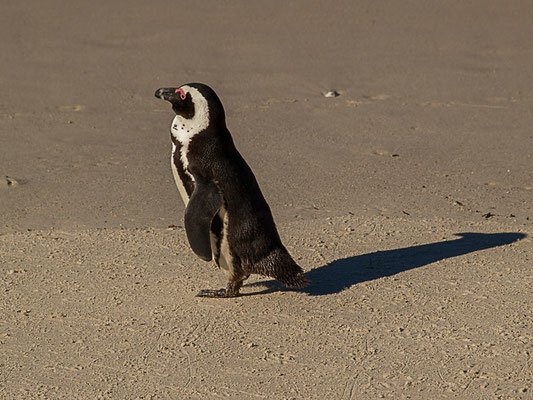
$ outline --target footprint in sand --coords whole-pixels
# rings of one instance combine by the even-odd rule
[[[365,98],[367,98],[371,100],[381,101],[390,99],[393,96],[386,94],[376,94],[378,95],[369,96],[365,96]]]
[[[15,113],[0,113],[1,118],[6,119],[12,120],[17,118],[23,116],[23,113],[17,112],[13,112]]]
[[[371,154],[381,156],[399,157],[400,155],[397,153],[390,152],[386,150],[377,149],[379,150],[375,150],[371,151]]]
[[[463,107],[480,108],[499,109],[503,109],[508,108],[503,105],[487,104],[483,104],[467,103],[454,101],[444,102],[437,102],[427,101],[429,102],[424,102],[417,104],[423,107]]]
[[[57,109],[62,112],[77,112],[81,111],[85,109],[85,106],[83,105],[61,105],[63,106],[58,106]]]
[[[384,94],[378,94],[374,95],[362,96],[364,100],[357,100],[353,99],[349,100],[346,100],[346,104],[356,106],[364,104],[372,104],[378,101],[382,101],[391,99],[393,97],[392,95]]]
[[[486,185],[495,187],[499,187],[505,189],[519,189],[529,191],[533,190],[533,186],[532,185],[514,186],[504,184],[500,182],[496,182],[492,181],[491,182],[487,182]]]

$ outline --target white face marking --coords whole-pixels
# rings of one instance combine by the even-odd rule
[[[171,130],[172,136],[182,144],[181,153],[181,157],[185,170],[187,170],[188,162],[186,155],[190,141],[194,135],[204,130],[209,124],[209,109],[207,101],[197,89],[186,85],[179,87],[183,90],[185,94],[189,93],[192,99],[194,106],[194,117],[190,119],[183,118],[182,116],[176,115],[172,123]]]

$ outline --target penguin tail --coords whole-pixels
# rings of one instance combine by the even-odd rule
[[[303,272],[300,272],[295,275],[287,276],[282,276],[276,277],[276,281],[277,280],[284,285],[289,288],[294,289],[299,289],[307,286],[310,282],[310,281],[305,275]]]
[[[285,248],[273,250],[270,254],[254,265],[255,269],[253,272],[272,277],[287,287],[293,289],[299,289],[308,285],[310,281],[305,275],[302,269],[292,258],[286,250]]]

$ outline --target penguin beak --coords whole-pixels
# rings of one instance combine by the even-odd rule
[[[180,93],[176,94],[176,88],[159,88],[161,89],[157,89],[155,93],[155,97],[168,101],[172,103],[173,103],[179,99],[179,94]]]

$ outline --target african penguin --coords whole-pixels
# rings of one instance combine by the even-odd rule
[[[237,150],[226,126],[224,108],[216,93],[209,86],[198,83],[191,83],[175,88],[160,88],[155,93],[156,97],[170,102],[176,115],[171,126],[172,153],[171,166],[178,190],[186,206],[184,218],[186,234],[193,252],[205,261],[214,260],[217,266],[225,270],[228,280],[226,289],[200,291],[199,297],[237,297],[243,282],[252,273],[272,277],[290,288],[301,288],[308,284],[308,280],[282,244],[269,207],[250,168]]]

